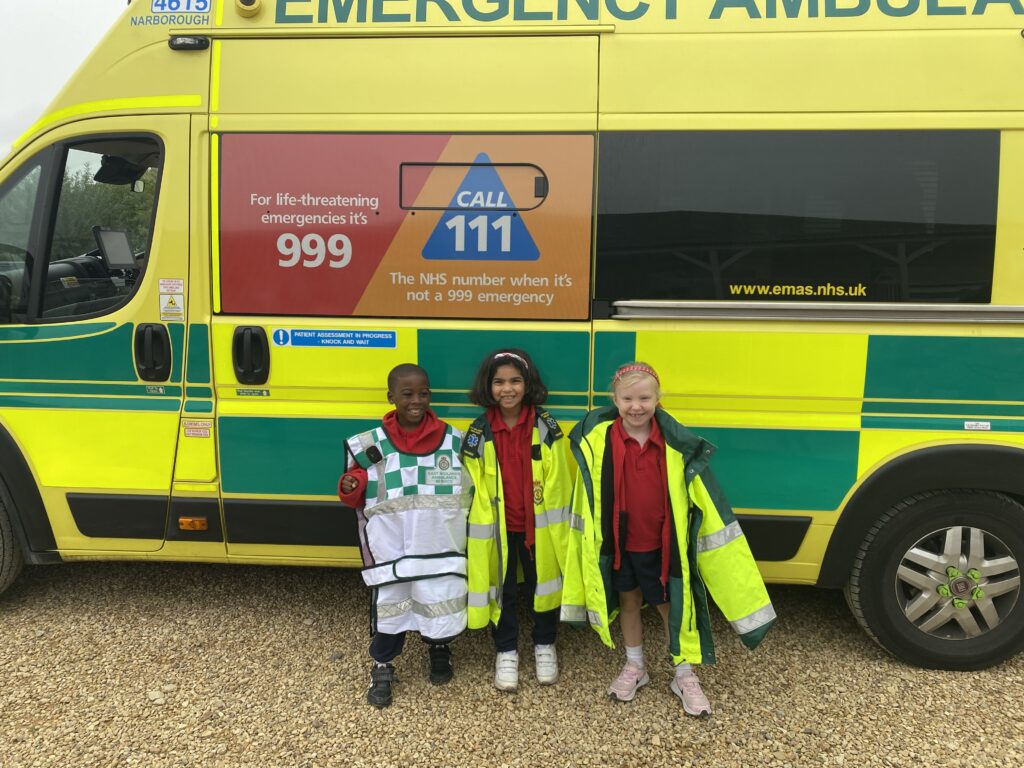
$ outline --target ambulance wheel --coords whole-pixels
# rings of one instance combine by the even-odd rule
[[[6,506],[0,497],[0,593],[6,590],[9,585],[13,582],[20,572],[23,564],[23,559],[20,546],[15,537]]]
[[[846,589],[846,597],[858,622],[882,647],[905,662],[929,668],[956,670],[980,670],[1009,658],[1024,646],[1024,597],[1021,593],[1021,565],[1024,561],[1024,506],[1004,494],[985,491],[958,490],[923,493],[900,501],[879,518],[860,545]]]

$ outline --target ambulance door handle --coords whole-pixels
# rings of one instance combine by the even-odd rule
[[[139,324],[136,330],[134,340],[135,363],[139,378],[145,381],[166,381],[170,378],[171,368],[171,355],[169,335],[166,326],[159,324]]]
[[[270,349],[267,335],[263,327],[247,326],[242,326],[235,329],[233,337],[233,364],[237,380],[241,383],[248,384],[265,384],[269,378],[270,362]]]

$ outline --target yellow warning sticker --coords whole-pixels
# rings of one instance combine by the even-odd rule
[[[162,294],[160,296],[160,319],[163,321],[184,321],[184,305],[183,294]]]

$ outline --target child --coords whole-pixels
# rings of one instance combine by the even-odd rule
[[[436,417],[429,407],[431,393],[427,372],[418,365],[402,364],[388,373],[388,402],[395,406],[379,427],[346,440],[347,470],[338,483],[340,501],[357,510],[366,584],[372,588],[370,656],[374,659],[367,701],[380,709],[392,704],[393,660],[402,652],[406,630],[419,631],[429,648],[431,682],[442,685],[454,676],[449,642],[466,628],[466,516],[461,504],[461,433]]]
[[[538,683],[555,684],[559,673],[555,645],[564,561],[567,546],[571,479],[562,431],[552,416],[540,406],[548,395],[535,364],[523,349],[504,349],[488,355],[481,363],[469,399],[488,410],[471,424],[464,441],[462,460],[473,482],[468,541],[469,628],[483,628],[492,622],[496,656],[494,685],[501,691],[514,691],[518,685],[518,629],[517,604],[520,594],[528,601],[534,618],[533,639]],[[521,570],[524,578],[520,585],[516,574]]]
[[[573,503],[573,519],[561,619],[581,624],[586,617],[608,647],[613,647],[608,622],[619,612],[626,651],[626,665],[607,691],[610,698],[628,702],[649,679],[642,648],[641,606],[645,603],[656,607],[662,616],[675,673],[669,689],[678,696],[687,715],[710,716],[711,708],[691,665],[715,662],[705,586],[748,648],[754,649],[777,618],[752,555],[732,511],[707,466],[715,448],[687,430],[660,407],[660,381],[652,367],[635,361],[619,368],[612,381],[614,407],[593,410],[573,429],[570,439],[579,466]],[[606,583],[615,591],[606,595]]]

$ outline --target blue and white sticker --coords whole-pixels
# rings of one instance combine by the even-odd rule
[[[310,347],[375,348],[386,348],[393,349],[397,347],[397,332],[393,330],[336,330],[314,329],[279,329],[273,330],[272,339],[275,346]]]
[[[150,10],[146,13],[144,5],[139,4],[137,14],[130,17],[130,23],[133,28],[139,26],[146,27],[157,26],[166,27],[210,26],[212,0],[150,0]]]
[[[151,0],[151,12],[155,14],[172,13],[206,13],[210,11],[211,0]]]

